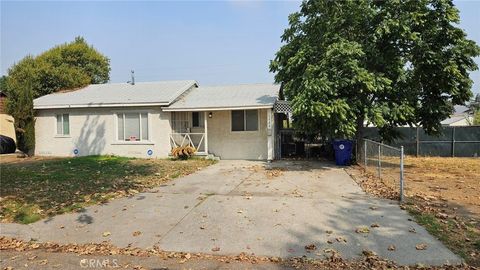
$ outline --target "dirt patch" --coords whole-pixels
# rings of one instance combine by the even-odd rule
[[[453,158],[425,157],[421,158],[407,157],[405,160],[405,186],[406,194],[410,196],[422,196],[429,200],[437,200],[445,202],[452,208],[456,208],[458,214],[480,217],[480,158]]]

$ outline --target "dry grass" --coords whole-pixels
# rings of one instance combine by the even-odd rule
[[[407,195],[423,196],[435,200],[435,199],[447,202],[452,207],[456,207],[459,214],[480,217],[480,158],[450,158],[428,157],[417,158],[411,157],[407,157],[405,161],[405,187]]]

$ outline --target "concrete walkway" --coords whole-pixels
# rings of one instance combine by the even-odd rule
[[[428,264],[461,263],[460,259],[431,236],[394,202],[370,197],[362,192],[344,170],[326,163],[314,162],[275,162],[271,165],[282,170],[266,171],[262,162],[222,161],[199,172],[173,181],[148,193],[141,193],[129,198],[118,199],[104,205],[89,207],[82,212],[62,215],[28,225],[1,224],[1,234],[29,240],[34,239],[64,243],[83,243],[109,241],[118,246],[130,245],[145,248],[158,245],[164,250],[221,254],[253,253],[257,255],[286,257],[306,255],[310,257],[321,258],[325,256],[324,249],[336,249],[345,258],[358,258],[364,249],[372,250],[381,256],[395,261],[400,264]],[[369,227],[370,233],[356,233],[356,229],[363,226]],[[314,243],[318,249],[309,253],[303,247]],[[416,250],[415,246],[421,243],[427,244],[427,250]],[[392,245],[396,247],[394,251],[387,249]],[[375,222],[380,227],[370,228]]]

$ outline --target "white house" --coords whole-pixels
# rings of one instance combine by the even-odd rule
[[[47,95],[34,100],[34,108],[36,112],[36,143],[35,154],[42,156],[76,156],[106,154],[135,157],[154,157],[163,158],[168,156],[172,148],[179,145],[191,145],[197,148],[197,154],[202,155],[212,154],[223,159],[251,159],[270,160],[275,158],[275,141],[274,106],[277,102],[280,86],[271,84],[253,84],[205,87],[199,87],[195,80],[135,83],[134,85],[128,83],[91,85],[78,90]]]

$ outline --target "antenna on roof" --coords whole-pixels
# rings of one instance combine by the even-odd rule
[[[134,70],[131,70],[131,80],[126,82],[129,83],[132,85],[135,85],[135,83]]]

